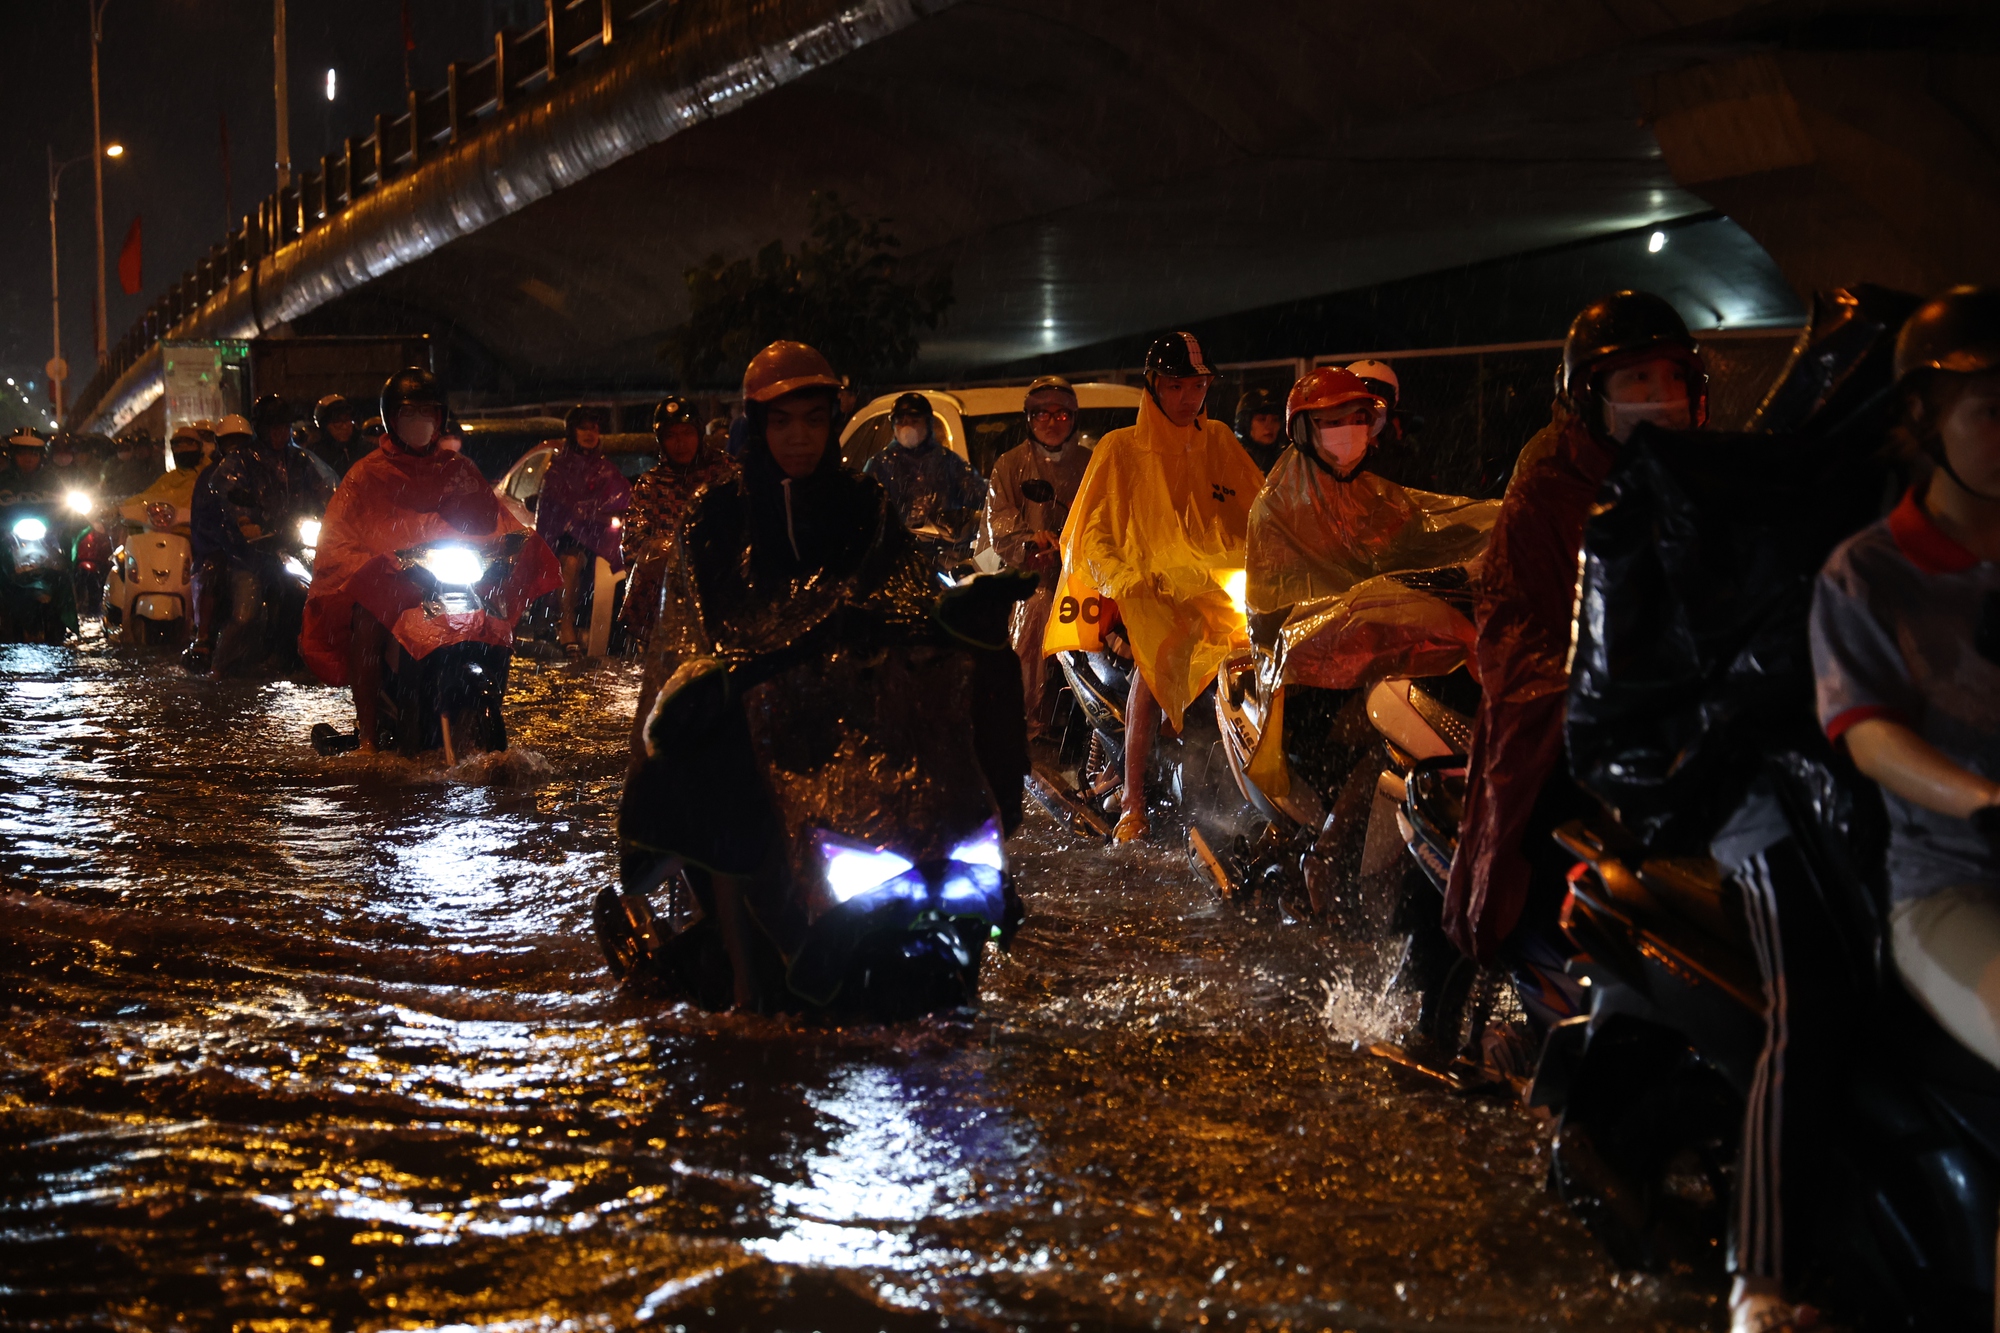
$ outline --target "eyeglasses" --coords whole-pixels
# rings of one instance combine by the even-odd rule
[[[1028,420],[1032,423],[1046,421],[1057,424],[1066,423],[1073,419],[1074,414],[1066,410],[1043,409],[1028,413]]]

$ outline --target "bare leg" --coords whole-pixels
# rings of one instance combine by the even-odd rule
[[[711,877],[717,910],[717,922],[731,966],[734,991],[734,1007],[740,1012],[757,1012],[757,997],[748,944],[749,923],[744,910],[743,899],[748,881],[736,876],[717,874]]]
[[[1145,787],[1154,743],[1162,720],[1159,708],[1142,674],[1135,667],[1126,709],[1125,748],[1125,782],[1122,798],[1122,814],[1118,827],[1118,841],[1129,841],[1144,837],[1148,831],[1145,813]]]
[[[255,572],[232,568],[227,574],[231,601],[229,620],[221,627],[212,660],[210,679],[223,679],[250,647],[256,620],[263,609],[264,590],[261,580]]]
[[[590,552],[570,549],[560,556],[562,582],[558,628],[558,641],[565,646],[577,644],[576,615],[582,580],[588,571],[592,557]]]
[[[359,748],[364,753],[376,752],[379,742],[379,704],[388,631],[371,613],[358,604],[353,607],[348,659],[348,671],[355,707]]]

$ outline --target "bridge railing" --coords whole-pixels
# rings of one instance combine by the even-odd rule
[[[369,135],[343,139],[339,153],[320,158],[316,169],[298,173],[290,186],[259,201],[255,210],[154,301],[106,357],[73,402],[68,421],[87,421],[115,384],[177,325],[254,265],[336,217],[389,182],[404,176],[524,98],[541,92],[576,65],[602,53],[636,23],[667,7],[674,0],[544,0],[544,20],[525,31],[500,30],[493,37],[491,53],[476,61],[450,63],[443,89],[409,92],[405,105],[395,114],[376,114]]]

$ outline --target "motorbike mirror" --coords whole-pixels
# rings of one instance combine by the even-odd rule
[[[1021,492],[1024,498],[1033,503],[1040,504],[1048,504],[1054,500],[1055,492],[1051,483],[1041,478],[1031,478],[1021,483]]]

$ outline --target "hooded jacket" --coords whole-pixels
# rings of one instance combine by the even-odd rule
[[[536,510],[536,532],[553,548],[560,548],[565,539],[605,560],[615,572],[624,568],[619,528],[612,522],[630,507],[631,487],[616,465],[599,450],[584,450],[567,441],[556,452],[543,479]]]
[[[1244,568],[1250,506],[1265,479],[1226,424],[1199,416],[1188,427],[1175,427],[1149,394],[1142,397],[1136,425],[1107,433],[1096,445],[1062,534],[1063,585],[1044,640],[1044,654],[1101,647],[1103,628],[1121,620],[1138,668],[1170,724],[1178,729],[1187,706],[1206,688],[1233,645],[1244,639],[1244,621],[1221,581]]]
[[[622,529],[622,547],[627,564],[636,563],[651,543],[671,543],[700,489],[710,484],[733,479],[738,470],[716,441],[703,440],[690,462],[682,466],[663,456],[659,464],[642,475],[631,487],[630,503]]]

